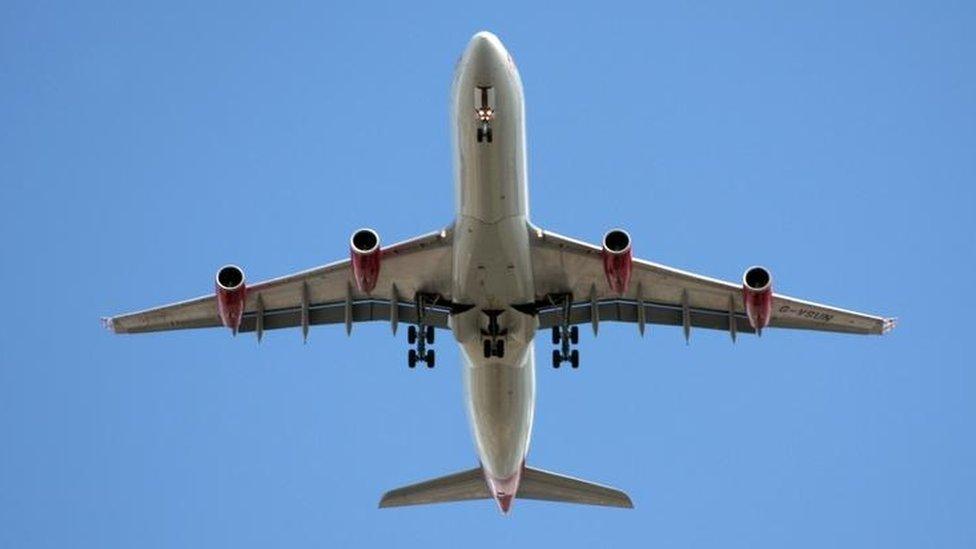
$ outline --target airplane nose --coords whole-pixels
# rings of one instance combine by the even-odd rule
[[[493,33],[486,31],[481,31],[472,36],[469,47],[474,49],[485,50],[503,49],[499,38]]]
[[[507,51],[497,36],[487,31],[482,31],[475,34],[470,40],[465,56],[470,64],[478,68],[480,72],[493,70],[504,63],[508,56]]]

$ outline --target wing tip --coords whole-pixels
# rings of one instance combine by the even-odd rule
[[[616,492],[612,498],[613,502],[608,502],[606,506],[611,507],[630,509],[634,509],[635,507],[632,498],[625,492],[618,489],[612,489]]]
[[[119,333],[114,321],[114,317],[101,317],[101,323],[104,328],[109,331],[113,333]]]
[[[898,319],[897,317],[889,317],[882,320],[881,334],[883,335],[889,333],[897,327]]]
[[[117,317],[103,317],[100,319],[103,327],[108,331],[114,334],[127,334],[131,333],[129,328],[125,328],[124,323],[120,324],[117,320]]]
[[[402,493],[402,489],[394,489],[386,492],[382,495],[378,505],[378,509],[397,507],[399,507],[397,499]]]

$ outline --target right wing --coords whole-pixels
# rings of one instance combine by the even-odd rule
[[[745,314],[741,285],[696,274],[636,258],[632,261],[632,273],[628,291],[623,295],[616,294],[609,286],[604,271],[601,247],[530,226],[530,238],[537,297],[565,293],[574,297],[569,313],[569,324],[593,323],[595,328],[600,320],[684,326],[687,334],[691,327],[724,330],[734,333],[755,333]],[[774,294],[770,327],[861,334],[884,334],[894,326],[893,319],[856,312],[802,300],[780,294]],[[539,309],[540,329],[559,325],[562,313],[559,307],[552,306]]]
[[[381,320],[416,322],[418,314],[414,297],[419,293],[441,297],[427,312],[426,324],[446,329],[448,317],[454,304],[450,302],[453,234],[451,229],[445,229],[382,248],[382,259],[376,288],[369,294],[359,293],[352,278],[351,260],[346,259],[308,270],[247,286],[247,298],[245,312],[239,331],[244,332],[322,324],[346,323],[348,330],[353,322]],[[116,333],[137,333],[222,326],[214,293],[199,298],[105,319],[106,325]]]

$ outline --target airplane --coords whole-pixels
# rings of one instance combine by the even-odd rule
[[[479,460],[478,467],[386,492],[380,500],[380,508],[493,498],[502,514],[508,514],[515,498],[629,508],[634,506],[628,494],[610,487],[526,466],[535,404],[535,335],[541,330],[551,332],[551,367],[580,367],[579,325],[590,324],[595,335],[601,322],[630,322],[642,336],[648,325],[680,326],[687,341],[693,328],[726,331],[734,342],[740,334],[759,334],[768,327],[856,334],[883,334],[894,328],[894,320],[800,300],[773,292],[772,274],[762,266],[749,267],[738,284],[707,277],[634,257],[629,233],[617,227],[608,231],[598,245],[556,234],[534,225],[529,219],[524,102],[521,77],[509,52],[494,34],[480,31],[471,38],[455,70],[452,88],[452,114],[456,218],[445,228],[388,246],[381,246],[379,233],[366,227],[351,233],[349,258],[256,284],[247,284],[242,268],[229,264],[216,271],[214,292],[195,299],[104,319],[111,331],[124,334],[223,326],[235,334],[252,331],[259,342],[267,329],[299,328],[305,341],[312,325],[343,324],[348,335],[359,322],[387,321],[396,336],[399,324],[407,324],[408,366],[435,367],[435,332],[448,329],[460,347],[467,409]]]

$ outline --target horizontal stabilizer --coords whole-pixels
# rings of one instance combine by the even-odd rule
[[[525,466],[523,470],[516,498],[626,508],[632,508],[633,504],[628,495],[620,490],[574,478],[557,474]],[[379,506],[381,508],[484,499],[491,499],[491,495],[487,486],[482,469],[476,468],[391,490],[382,496]]]
[[[483,474],[481,466],[469,470],[410,485],[392,490],[383,495],[379,504],[380,508],[482,499],[491,499]]]
[[[525,466],[516,499],[529,499],[604,506],[627,508],[633,508],[633,504],[629,496],[622,491],[606,486]]]

